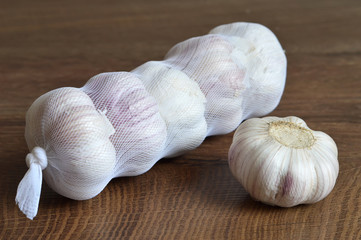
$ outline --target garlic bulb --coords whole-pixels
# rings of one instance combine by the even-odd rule
[[[166,55],[164,60],[147,62],[130,72],[118,72],[104,73],[94,76],[81,88],[60,88],[40,96],[32,105],[26,115],[25,137],[33,160],[26,176],[19,185],[16,200],[21,210],[30,218],[36,216],[38,200],[31,200],[39,197],[42,175],[40,170],[44,170],[44,177],[50,187],[60,194],[73,199],[82,200],[91,198],[100,193],[110,180],[115,177],[139,175],[147,171],[161,158],[176,156],[198,147],[207,136],[232,132],[244,119],[253,116],[259,116],[269,113],[278,105],[284,89],[286,74],[286,59],[284,52],[275,35],[264,26],[252,23],[234,23],[216,27],[207,35],[189,39],[174,46]],[[38,189],[32,192],[26,189]],[[32,151],[34,148],[43,150]]]
[[[247,120],[239,126],[234,135],[232,144],[229,151],[229,165],[232,173],[250,195],[255,199],[270,205],[275,205],[283,207],[289,207],[301,204],[314,203],[324,198],[330,193],[334,186],[339,172],[339,166],[337,158],[338,153],[336,145],[332,138],[323,132],[310,130],[304,121],[297,117],[287,117],[283,118],[273,117],[265,117],[263,118],[253,118]]]

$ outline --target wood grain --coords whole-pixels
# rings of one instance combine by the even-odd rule
[[[0,3],[0,208],[0,239],[357,239],[361,239],[361,31],[361,2],[353,0],[291,1],[282,0],[268,1],[264,0],[226,1],[221,0],[199,1],[132,0],[126,3],[122,1],[10,1],[5,0]],[[17,186],[27,169],[24,159],[28,151],[24,138],[25,114],[31,103],[40,95],[50,90],[64,86],[80,87],[92,76],[101,72],[130,70],[147,61],[161,59],[171,46],[190,37],[206,34],[210,29],[218,25],[237,21],[248,21],[261,23],[272,29],[279,38],[286,52],[288,60],[288,74],[286,88],[280,105],[271,115],[282,116],[295,115],[304,119],[312,129],[324,131],[333,137],[339,148],[340,173],[335,188],[327,198],[313,205],[304,205],[287,209],[267,206],[253,201],[231,174],[227,164],[227,155],[233,134],[208,138],[199,148],[181,157],[161,160],[147,173],[137,177],[113,179],[100,195],[88,201],[74,201],[58,195],[44,184],[37,217],[31,222],[18,209],[14,202]]]

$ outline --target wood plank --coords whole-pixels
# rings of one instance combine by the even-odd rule
[[[223,1],[219,0],[203,1],[134,0],[126,3],[122,1],[63,1],[59,2],[18,0],[0,2],[0,146],[0,239],[255,239],[361,239],[361,60],[361,2],[352,0],[306,1],[267,0]],[[218,25],[236,21],[251,21],[266,25],[278,36],[286,52],[288,60],[288,75],[284,95],[278,108],[269,115],[282,116],[296,115],[304,119],[312,129],[324,131],[333,137],[337,144],[339,152],[340,172],[335,188],[327,198],[317,203],[289,208],[270,207],[252,200],[230,173],[227,162],[228,149],[232,140],[232,134],[210,137],[197,149],[177,158],[160,160],[149,172],[139,176],[113,179],[98,197],[85,201],[74,201],[58,195],[44,184],[37,217],[31,222],[18,209],[14,201],[17,186],[27,169],[24,159],[28,151],[24,138],[25,114],[31,103],[43,93],[62,86],[80,87],[94,74],[111,71],[128,71],[149,60],[160,60],[173,45],[190,37],[206,34],[210,29]]]

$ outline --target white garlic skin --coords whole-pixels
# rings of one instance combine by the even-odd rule
[[[275,205],[283,207],[290,207],[302,204],[308,204],[318,202],[327,196],[331,191],[335,185],[339,170],[339,164],[337,159],[338,153],[337,146],[331,137],[322,132],[309,129],[304,121],[297,117],[292,116],[283,118],[274,117],[254,118],[247,120],[239,126],[234,135],[232,144],[229,151],[228,161],[232,173],[245,189],[254,199],[270,205]]]

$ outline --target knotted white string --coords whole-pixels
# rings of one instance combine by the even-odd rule
[[[44,149],[40,147],[35,147],[26,157],[26,163],[29,168],[25,175],[21,181],[18,186],[15,200],[18,205],[20,209],[29,219],[33,219],[37,215],[42,183],[42,171],[46,168],[48,163],[46,153]]]

